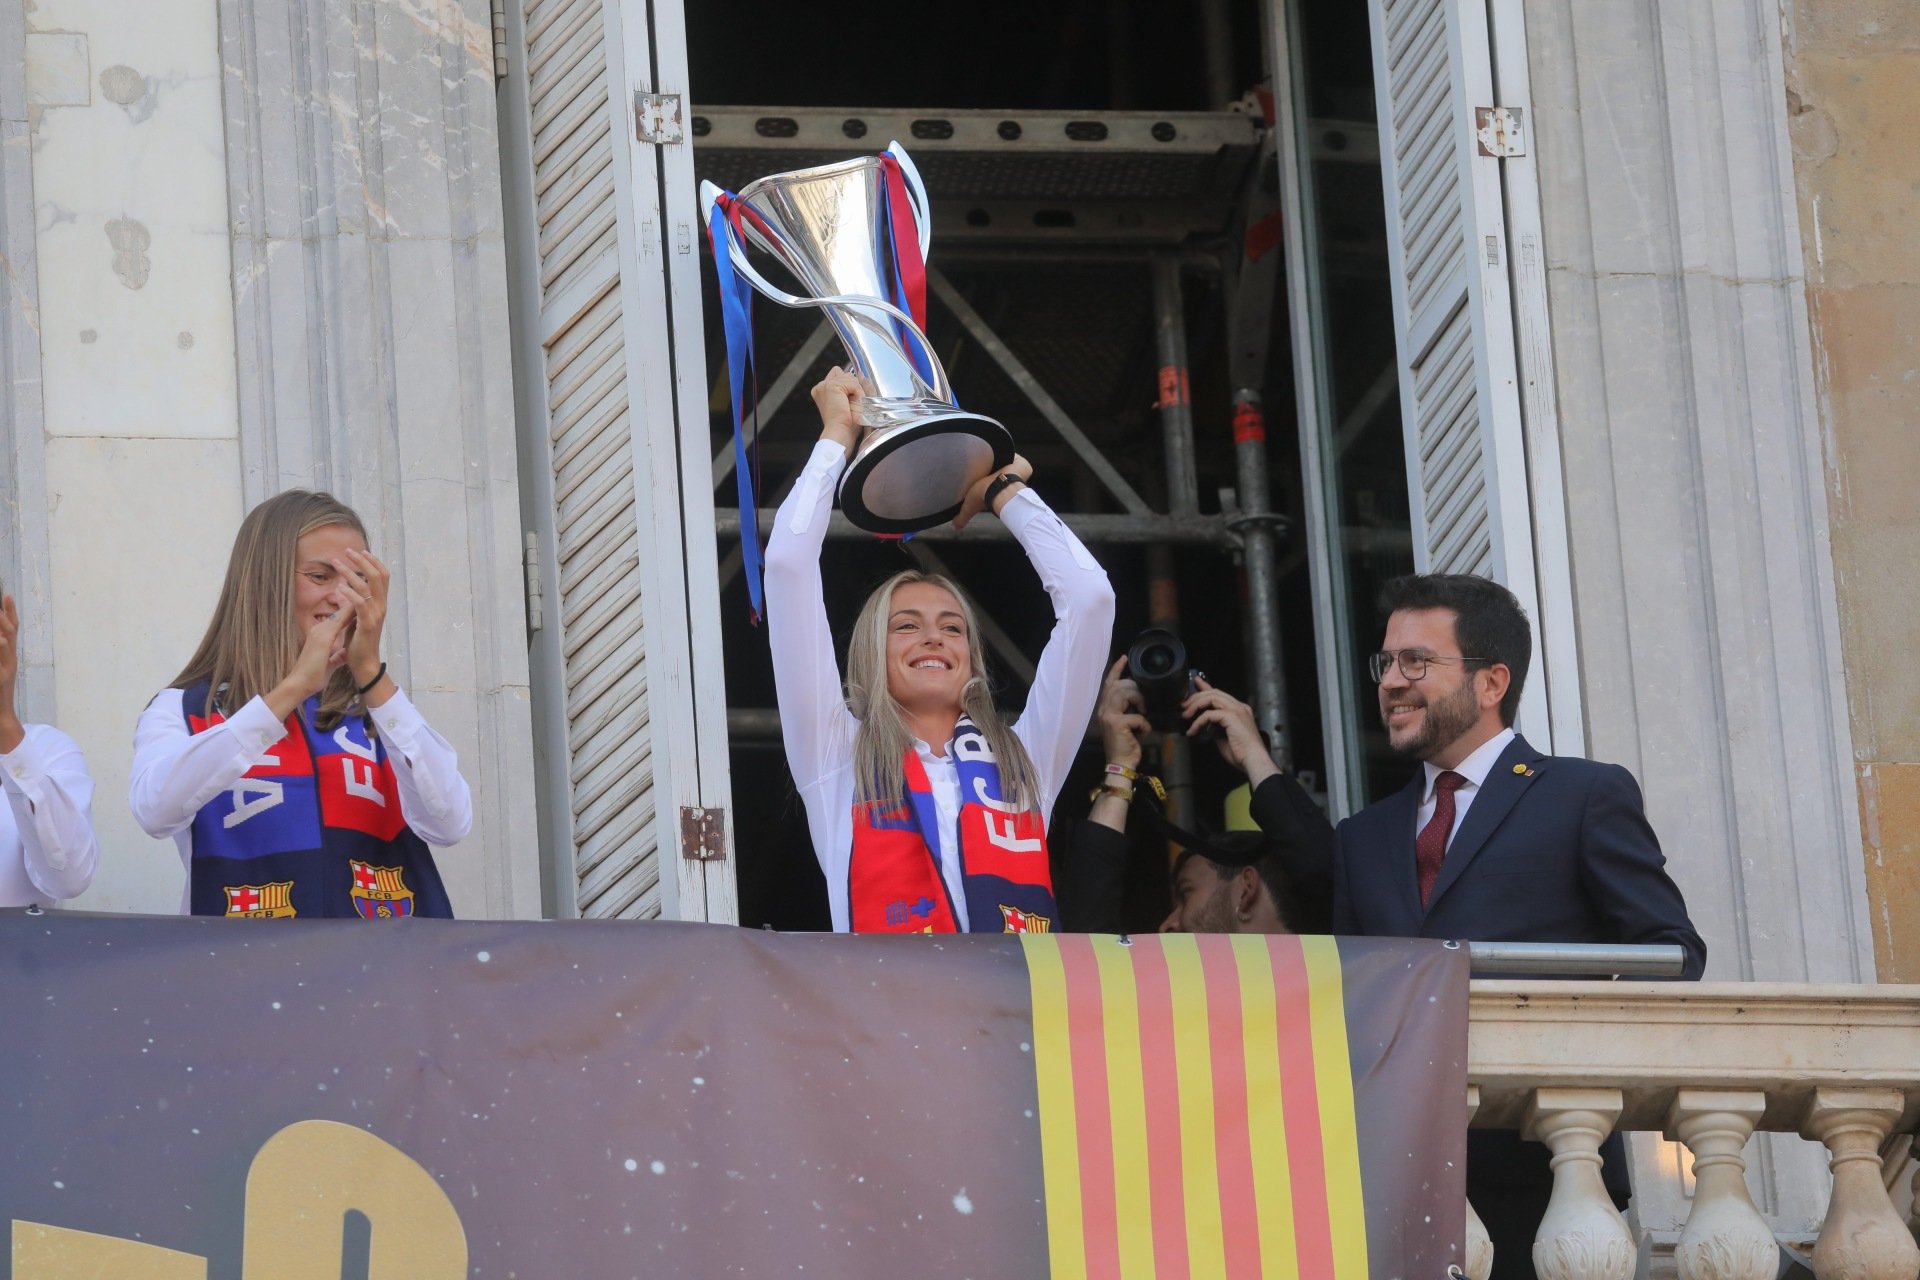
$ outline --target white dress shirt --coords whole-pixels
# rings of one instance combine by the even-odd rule
[[[803,801],[816,856],[826,876],[834,930],[849,931],[848,877],[853,837],[853,742],[859,724],[848,709],[824,604],[819,561],[834,491],[847,462],[842,446],[822,440],[777,515],[766,559],[767,618],[783,737],[791,771]],[[1037,668],[1025,709],[1012,728],[1032,759],[1041,793],[1041,813],[1049,813],[1091,718],[1111,642],[1115,600],[1106,573],[1081,542],[1031,489],[1023,488],[1006,502],[999,516],[1025,550],[1052,602],[1056,621]],[[931,787],[941,829],[927,835],[935,850],[963,932],[969,924],[956,843],[959,785],[955,763],[922,741],[914,743]]]
[[[0,788],[7,802],[0,806],[0,907],[44,906],[79,896],[91,883],[98,861],[98,846],[89,815],[94,785],[79,747],[70,736],[47,724],[25,724],[25,739],[10,753],[0,754]]]
[[[1466,779],[1454,794],[1454,821],[1448,837],[1448,846],[1460,828],[1473,801],[1500,755],[1516,735],[1512,727],[1506,727],[1450,770]],[[1429,762],[1423,762],[1425,782],[1422,800],[1417,812],[1415,830],[1416,840],[1433,816],[1436,806],[1436,779],[1445,770]]]
[[[192,821],[205,804],[231,787],[288,733],[285,725],[258,695],[220,723],[199,734],[190,733],[182,710],[184,690],[161,690],[138,718],[129,786],[129,803],[136,821],[153,838],[173,836],[185,867],[192,865]],[[430,846],[443,847],[458,843],[472,830],[472,800],[451,744],[428,725],[418,710],[397,686],[392,698],[368,714],[386,745],[400,795],[401,812],[409,828]],[[182,896],[182,912],[189,910],[191,875]]]

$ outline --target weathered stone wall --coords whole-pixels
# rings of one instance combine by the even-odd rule
[[[83,909],[154,912],[177,910],[183,873],[171,841],[152,842],[132,823],[125,801],[133,724],[145,701],[177,672],[205,628],[238,523],[247,507],[289,486],[328,487],[355,506],[396,576],[387,647],[395,669],[432,724],[454,743],[475,796],[474,834],[440,863],[461,915],[539,915],[517,475],[488,0],[198,0],[0,0],[0,569],[25,606],[28,714],[56,721],[82,743],[97,783],[94,816],[104,855]]]
[[[1911,0],[1792,0],[1787,4],[1786,95],[1805,261],[1807,306],[1817,350],[1818,407],[1828,439],[1828,502],[1876,967],[1881,981],[1920,982],[1920,666],[1913,659],[1920,614],[1920,253],[1920,7]]]
[[[1709,953],[1709,977],[1792,982],[1871,982],[1874,962],[1856,804],[1820,425],[1784,94],[1779,14],[1773,0],[1524,0],[1567,511],[1589,754],[1632,767]],[[1770,1145],[1754,1166],[1758,1198],[1778,1228],[1795,1231],[1820,1221],[1826,1175],[1816,1148],[1794,1141]],[[1642,1146],[1636,1203],[1642,1225],[1672,1230],[1685,1218],[1678,1178],[1660,1173],[1654,1152]]]

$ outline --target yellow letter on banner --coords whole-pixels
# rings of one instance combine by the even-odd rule
[[[469,1254],[457,1211],[431,1175],[405,1153],[361,1129],[331,1121],[309,1119],[279,1130],[258,1152],[248,1171],[242,1272],[246,1280],[341,1280],[345,1214],[358,1210],[372,1223],[368,1280],[465,1280]],[[12,1274],[16,1280],[207,1280],[205,1258],[124,1239],[15,1219],[12,1225]]]
[[[458,1214],[431,1174],[403,1152],[362,1129],[330,1121],[308,1119],[281,1130],[260,1149],[248,1175],[243,1262],[245,1280],[340,1280],[343,1264],[343,1220],[347,1211],[358,1210],[372,1222],[368,1280],[466,1280],[469,1254]]]
[[[12,1224],[12,1274],[15,1280],[206,1280],[206,1259],[136,1241],[15,1219]]]

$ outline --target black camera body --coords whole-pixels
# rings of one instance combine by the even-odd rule
[[[1196,679],[1201,673],[1191,667],[1185,645],[1177,635],[1163,628],[1148,628],[1140,633],[1127,652],[1126,676],[1139,687],[1144,705],[1143,713],[1155,731],[1162,733],[1182,733],[1186,726],[1180,709],[1186,699],[1198,690]],[[1217,727],[1209,725],[1198,737],[1208,741],[1221,736]]]

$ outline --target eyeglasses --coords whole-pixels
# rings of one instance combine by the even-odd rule
[[[1389,669],[1395,664],[1406,681],[1416,682],[1424,678],[1430,663],[1461,663],[1463,667],[1494,662],[1496,660],[1484,658],[1433,656],[1417,649],[1404,649],[1396,652],[1388,651],[1371,654],[1368,660],[1370,674],[1376,683],[1383,681]]]

